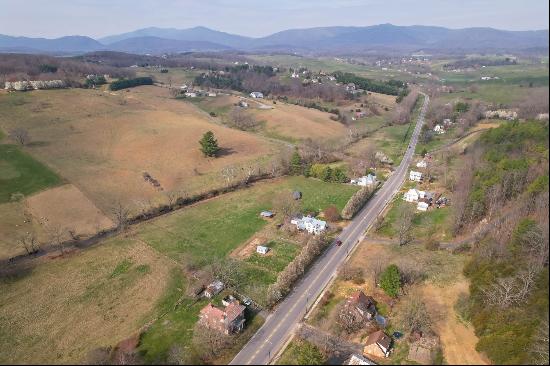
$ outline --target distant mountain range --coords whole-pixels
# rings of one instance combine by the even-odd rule
[[[54,39],[19,37],[0,35],[0,52],[21,52],[36,53],[73,54],[105,50],[144,54],[156,54],[195,51],[217,51],[232,50],[251,51],[260,50],[265,51],[278,50],[336,53],[359,52],[379,49],[412,51],[417,50],[499,50],[548,49],[549,41],[549,30],[527,31],[508,31],[489,28],[475,28],[453,29],[431,26],[397,26],[389,24],[382,24],[373,26],[357,27],[326,27],[286,30],[261,38],[252,38],[218,31],[203,27],[197,27],[186,29],[160,28],[151,27],[95,40],[84,36],[70,36]]]

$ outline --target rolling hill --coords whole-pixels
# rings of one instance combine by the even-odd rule
[[[245,51],[266,50],[299,50],[323,53],[341,53],[383,49],[389,49],[405,51],[420,50],[466,50],[470,51],[483,50],[517,50],[537,48],[547,50],[549,41],[548,30],[530,31],[510,31],[487,28],[475,28],[453,29],[431,26],[396,26],[389,23],[364,27],[323,27],[285,30],[262,38],[251,38],[218,31],[203,27],[197,27],[186,29],[162,28],[146,28],[131,32],[102,38],[98,41],[88,37],[72,36],[53,39],[0,36],[0,51],[11,52],[79,53],[103,50],[155,54],[194,51],[216,51],[232,49]]]

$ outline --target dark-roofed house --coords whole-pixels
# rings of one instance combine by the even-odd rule
[[[392,339],[381,330],[378,331],[370,334],[365,344],[363,351],[364,355],[371,356],[381,358],[388,357],[390,353]]]
[[[376,303],[374,299],[370,296],[366,296],[362,291],[359,290],[354,292],[351,296],[347,298],[347,305],[348,311],[356,313],[359,316],[366,320],[372,320],[376,314]]]
[[[239,301],[236,300],[231,302],[223,309],[214,306],[210,303],[200,311],[199,320],[200,324],[210,329],[216,330],[225,334],[239,333],[244,328],[245,318],[244,316],[245,306],[241,305]]]

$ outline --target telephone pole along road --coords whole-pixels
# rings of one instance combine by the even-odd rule
[[[406,178],[409,166],[414,156],[414,152],[423,123],[429,100],[427,95],[423,94],[424,102],[419,115],[408,147],[400,164],[390,177],[342,232],[339,237],[342,242],[341,246],[331,245],[295,286],[291,293],[276,308],[268,317],[263,325],[231,362],[232,365],[261,365],[268,364],[281,349],[292,334],[295,327],[307,312],[310,307],[336,274],[337,270],[346,260],[350,252],[362,240],[365,233],[398,191]]]

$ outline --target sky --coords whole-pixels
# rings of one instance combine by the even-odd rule
[[[52,38],[68,35],[84,35],[96,38],[153,26],[179,29],[202,26],[231,33],[255,37],[265,36],[285,29],[340,25],[363,26],[387,23],[398,25],[434,25],[452,28],[477,27],[490,27],[509,30],[532,30],[549,28],[549,0],[283,0],[269,1],[247,0],[37,0],[0,0],[0,34]]]

